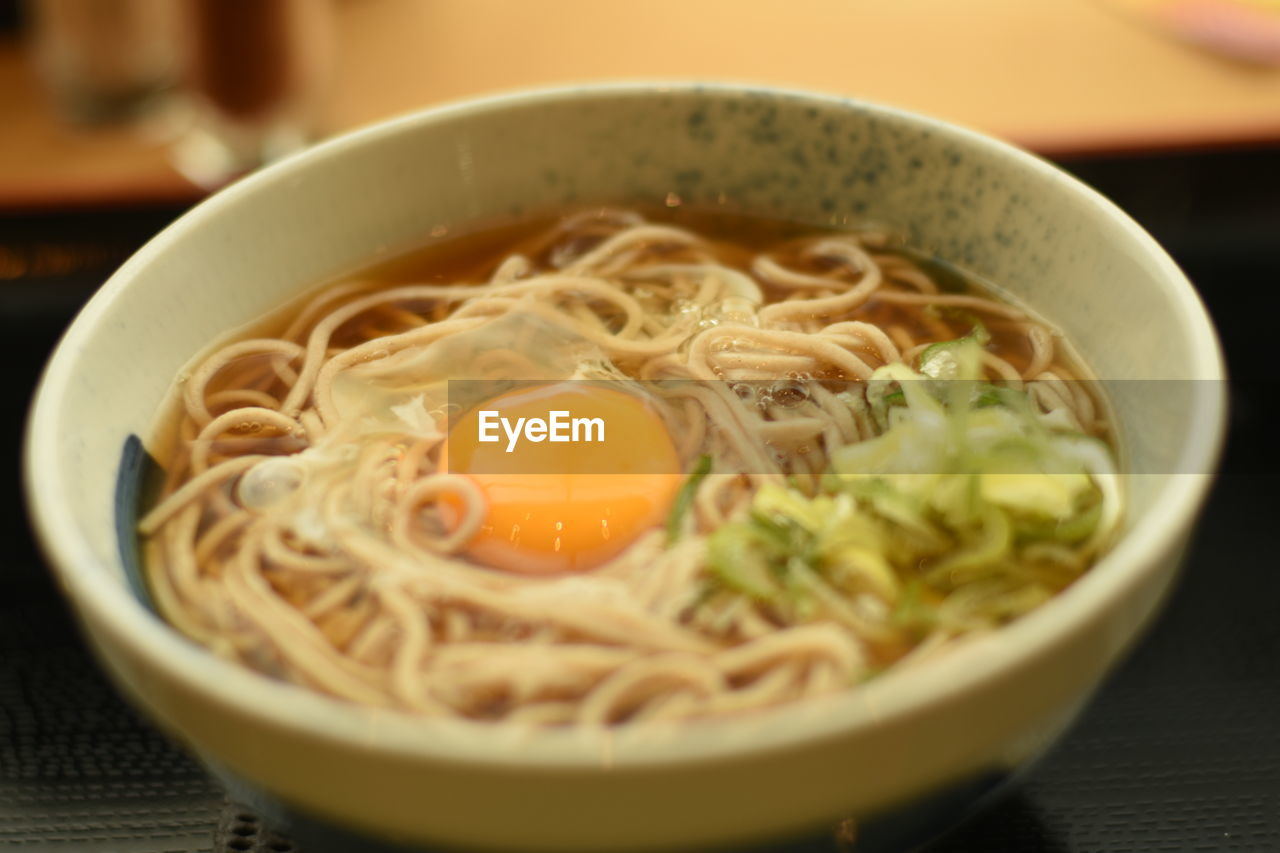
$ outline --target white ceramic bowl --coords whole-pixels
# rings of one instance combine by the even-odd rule
[[[376,837],[474,847],[588,851],[729,842],[795,833],[844,816],[868,817],[889,809],[933,808],[951,792],[976,791],[1037,755],[1056,737],[1151,618],[1171,582],[1217,457],[1223,425],[1222,363],[1213,330],[1190,284],[1154,241],[1112,204],[1053,167],[1017,149],[969,131],[897,110],[829,97],[731,86],[625,84],[520,93],[436,108],[340,137],[215,194],[156,237],[114,275],[77,318],[50,362],[31,415],[25,474],[35,524],[60,582],[108,671],[130,698],[224,774],[271,800]],[[837,698],[710,724],[691,724],[658,737],[560,731],[515,736],[477,725],[429,722],[346,705],[221,661],[171,630],[142,601],[130,533],[138,446],[179,368],[216,336],[259,315],[310,284],[423,240],[433,227],[571,203],[663,201],[672,192],[684,200],[821,224],[870,219],[903,230],[914,243],[991,280],[1059,326],[1103,379],[1194,380],[1110,385],[1131,472],[1124,540],[1069,591],[1005,630],[910,671],[896,672]]]

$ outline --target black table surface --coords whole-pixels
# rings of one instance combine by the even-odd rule
[[[1157,624],[1106,684],[1077,726],[1016,793],[930,848],[933,853],[1034,853],[1038,851],[1280,851],[1280,568],[1275,565],[1280,466],[1269,420],[1272,381],[1267,374],[1280,364],[1280,150],[1263,149],[1079,160],[1062,164],[1119,202],[1162,240],[1195,281],[1221,330],[1233,378],[1231,431],[1227,455],[1177,590]],[[74,313],[116,264],[180,212],[168,209],[0,214],[0,382],[10,390],[9,414],[0,419],[3,557],[0,561],[0,845],[64,851],[283,851],[297,848],[225,797],[200,766],[123,703],[90,658],[31,539],[19,490],[18,449],[28,400],[45,358]],[[812,852],[829,847],[819,839],[790,847]]]

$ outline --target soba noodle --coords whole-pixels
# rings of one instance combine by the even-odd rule
[[[882,436],[887,426],[864,389],[885,365],[916,366],[931,345],[987,329],[980,367],[1074,432],[1104,432],[1100,402],[1074,382],[1079,370],[1063,359],[1055,332],[1017,308],[980,293],[944,291],[928,269],[876,231],[800,236],[755,250],[619,210],[595,210],[563,219],[487,262],[487,280],[391,285],[356,278],[315,292],[278,335],[235,341],[206,354],[182,381],[179,421],[160,498],[141,521],[151,590],[164,616],[189,637],[256,669],[353,702],[424,714],[538,724],[611,724],[732,714],[836,691],[1021,614],[1071,582],[1103,546],[1100,535],[1083,544],[1033,541],[997,579],[1001,605],[993,616],[972,604],[996,587],[956,587],[911,603],[913,581],[895,578],[885,596],[815,576],[805,581],[808,616],[794,618],[709,581],[709,544],[718,528],[749,523],[754,502],[771,488],[814,498],[837,450]],[[667,529],[647,528],[618,554],[589,572],[532,575],[494,569],[465,553],[486,515],[485,497],[472,478],[441,468],[445,410],[429,384],[460,375],[475,379],[643,380],[687,471],[706,456],[715,473],[689,479],[688,509]],[[929,619],[912,621],[908,610],[928,606]]]

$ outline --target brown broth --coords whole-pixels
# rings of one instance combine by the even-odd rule
[[[457,228],[439,226],[423,236],[423,245],[333,278],[305,292],[269,314],[218,341],[281,336],[309,300],[331,288],[352,282],[365,282],[364,293],[406,284],[483,283],[503,260],[514,253],[526,250],[536,262],[546,263],[549,246],[538,247],[537,240],[563,218],[609,208],[580,207],[575,209],[484,221]],[[775,255],[780,262],[804,267],[791,245],[799,238],[825,233],[838,234],[849,229],[827,228],[710,208],[648,206],[635,209],[649,221],[689,228],[711,242],[720,263],[747,271],[754,257],[764,251]],[[848,316],[888,330],[898,326],[918,342],[953,339],[970,333],[978,318],[967,310],[890,304],[873,297]],[[883,248],[874,250],[874,254],[905,260],[931,278],[942,292],[969,294],[1008,302],[996,288],[945,261],[912,249],[886,235]],[[990,317],[981,320],[991,338],[986,348],[1022,371],[1033,355],[1019,323]],[[235,374],[265,374],[266,357],[255,356],[233,363],[210,385],[212,390],[240,387]],[[370,338],[371,324],[363,314],[359,328],[340,328],[333,338],[334,345],[346,347]],[[1088,376],[1059,337],[1055,362],[1066,366],[1074,376]],[[176,432],[166,429],[156,434],[153,446],[160,458],[169,458]],[[393,317],[374,318],[373,327],[386,334],[404,330]],[[765,288],[766,298],[771,301],[783,295]],[[160,421],[168,427],[175,419],[167,416]],[[269,381],[260,388],[276,390]]]
[[[500,263],[517,249],[551,228],[560,218],[593,210],[586,206],[565,212],[538,214],[474,225],[434,237],[425,245],[371,265],[341,279],[363,278],[387,287],[410,283],[484,282]],[[689,228],[713,243],[720,262],[746,271],[754,256],[762,252],[776,253],[785,263],[788,259],[787,245],[796,238],[825,233],[847,233],[848,229],[810,225],[714,208],[645,206],[633,207],[649,221]],[[975,314],[962,309],[936,309],[887,304],[873,297],[849,317],[886,328],[898,325],[918,340],[944,340],[966,335],[974,328]],[[1008,299],[991,285],[944,260],[913,249],[891,239],[876,253],[904,258],[931,278],[942,292],[980,296],[1008,303]],[[1029,363],[1032,355],[1026,338],[1015,323],[993,318],[981,321],[991,336],[987,349],[1021,370]],[[1076,369],[1078,362],[1066,352],[1057,359]],[[766,297],[771,301],[782,295],[765,288]]]

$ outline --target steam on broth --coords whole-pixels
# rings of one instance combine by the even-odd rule
[[[1103,404],[1081,381],[1086,375],[1050,327],[878,230],[822,231],[718,213],[663,214],[596,208],[456,236],[310,293],[276,321],[206,353],[181,380],[179,413],[155,445],[167,476],[141,526],[150,586],[165,617],[191,638],[251,667],[350,701],[438,716],[538,724],[617,724],[726,715],[837,691],[1023,615],[1071,584],[1104,549],[1122,511]],[[599,443],[541,438],[529,429],[541,413],[571,412],[601,425]],[[484,417],[504,412],[507,437],[485,444]]]

